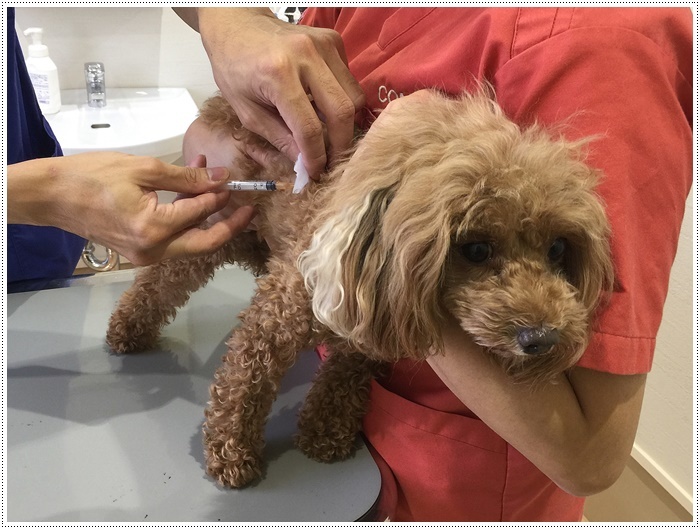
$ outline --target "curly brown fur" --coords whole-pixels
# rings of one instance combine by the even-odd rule
[[[552,138],[537,126],[522,130],[506,118],[496,104],[482,93],[451,100],[432,92],[422,100],[400,106],[377,132],[359,141],[356,152],[299,195],[268,193],[258,197],[258,240],[249,235],[211,256],[159,264],[141,271],[110,320],[107,343],[118,353],[152,347],[160,331],[194,290],[204,285],[223,262],[236,262],[260,272],[254,297],[228,342],[228,351],[215,376],[203,431],[208,473],[225,486],[240,487],[262,475],[263,427],[282,378],[300,350],[322,342],[331,344],[332,355],[324,362],[301,411],[297,446],[309,456],[324,462],[350,456],[367,404],[370,381],[382,364],[403,358],[422,359],[442,351],[441,327],[452,317],[510,373],[514,380],[534,384],[546,383],[575,364],[586,347],[592,319],[602,293],[612,287],[612,268],[608,245],[609,229],[600,200],[594,191],[598,175],[583,163],[582,143]],[[241,127],[231,108],[219,96],[208,101],[201,117],[211,125],[263,147],[263,141]],[[243,165],[247,178],[292,180],[293,174],[281,167],[265,170],[248,161]]]
[[[380,373],[382,364],[360,353],[354,352],[347,352],[341,347],[335,347],[316,377],[299,414],[299,432],[296,438],[296,444],[305,453],[317,461],[328,462],[345,459],[354,453],[359,432],[368,406],[371,380]]]

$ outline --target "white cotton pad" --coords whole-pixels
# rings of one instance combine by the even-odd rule
[[[309,182],[309,175],[303,163],[302,158],[300,153],[297,159],[294,166],[294,170],[296,174],[296,177],[292,193],[296,194],[300,193]]]

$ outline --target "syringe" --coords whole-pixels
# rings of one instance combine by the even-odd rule
[[[230,190],[235,191],[287,191],[289,190],[294,186],[290,183],[273,181],[228,181],[225,186]]]

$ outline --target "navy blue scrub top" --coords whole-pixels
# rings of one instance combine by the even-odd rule
[[[7,122],[7,165],[28,160],[62,155],[61,149],[48,123],[41,112],[30,80],[15,29],[15,8],[7,8],[7,60],[6,64],[7,84],[6,98]],[[81,237],[56,228],[9,224],[7,228],[6,269],[8,284],[19,281],[66,278],[73,274],[85,242]]]

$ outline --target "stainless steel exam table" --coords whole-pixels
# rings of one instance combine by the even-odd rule
[[[8,522],[311,522],[369,520],[380,489],[380,474],[364,444],[355,457],[343,462],[324,465],[308,459],[294,447],[292,439],[296,426],[296,416],[318,362],[313,351],[305,351],[285,379],[266,429],[266,471],[265,478],[242,490],[224,490],[205,474],[201,430],[209,384],[225,350],[225,343],[239,311],[248,304],[255,282],[250,274],[234,267],[220,270],[206,287],[197,293],[164,331],[157,351],[127,356],[110,355],[104,341],[108,318],[117,300],[133,279],[133,271],[116,272],[68,281],[68,286],[7,295],[6,346],[6,513]]]

